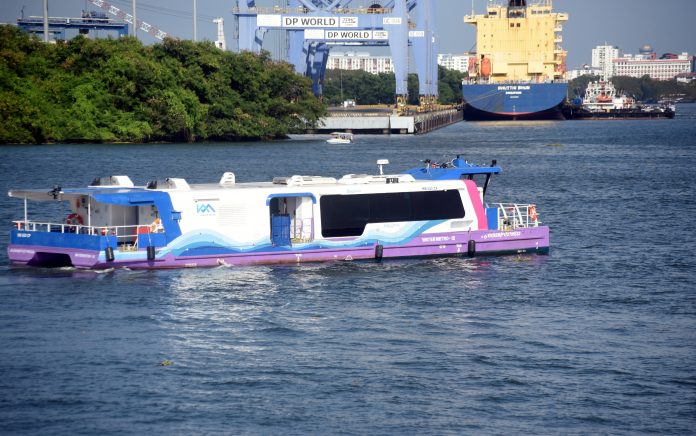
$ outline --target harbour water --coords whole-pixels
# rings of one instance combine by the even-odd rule
[[[375,160],[387,157],[392,171],[411,167],[424,159],[443,160],[461,154],[482,165],[496,158],[504,172],[491,182],[489,201],[537,202],[540,220],[552,228],[550,255],[431,259],[152,271],[117,270],[100,272],[15,268],[8,265],[6,251],[10,221],[22,217],[22,201],[0,196],[0,221],[4,226],[0,243],[0,434],[210,434],[296,434],[647,433],[692,434],[696,424],[696,247],[694,172],[696,165],[696,106],[681,105],[674,120],[459,123],[423,136],[358,136],[353,145],[327,145],[324,136],[298,137],[288,141],[230,144],[0,146],[0,189],[84,186],[97,176],[126,173],[138,184],[161,177],[184,177],[190,182],[217,181],[224,171],[234,171],[239,181],[266,180],[278,175],[309,174],[336,176],[376,171]]]

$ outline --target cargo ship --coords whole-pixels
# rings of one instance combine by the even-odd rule
[[[562,23],[568,20],[568,14],[553,12],[552,0],[527,1],[523,0],[510,0],[503,4],[493,1],[488,4],[485,15],[470,14],[464,17],[464,22],[477,27],[476,48],[476,57],[471,59],[469,66],[469,78],[463,81],[462,90],[465,103],[464,118],[468,120],[492,120],[563,119],[561,108],[567,94],[567,83],[565,79],[566,63],[566,53],[561,47]]]

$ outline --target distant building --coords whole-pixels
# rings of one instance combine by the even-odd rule
[[[598,76],[602,74],[602,69],[585,64],[580,69],[572,70],[567,71],[566,76],[566,80],[572,80],[577,78],[581,76]]]
[[[465,53],[461,55],[445,54],[438,54],[437,63],[441,66],[448,69],[453,70],[459,71],[464,73],[468,73],[474,64],[476,60],[476,54],[469,53]]]
[[[619,47],[608,45],[598,46],[592,50],[592,67],[598,69],[603,79],[607,80],[614,76],[642,77],[646,75],[656,80],[673,80],[678,74],[694,72],[694,58],[686,53],[677,54],[667,53],[658,58],[652,47],[647,44],[639,48],[639,54],[619,54]],[[573,78],[568,76],[569,80]]]
[[[612,61],[620,56],[618,47],[609,45],[602,45],[592,49],[592,59],[591,66],[599,70],[602,77],[606,80],[611,79],[613,72],[612,70],[613,66]]]
[[[645,50],[647,46],[642,48],[640,53],[634,55],[626,54],[612,61],[613,65],[613,75],[635,77],[639,78],[647,75],[653,79],[658,80],[672,80],[680,74],[692,72],[693,58],[686,53],[678,55],[666,55],[658,59],[654,52]]]
[[[691,72],[687,73],[681,73],[679,74],[675,77],[676,81],[685,83],[689,83],[695,80],[696,80],[696,72]]]
[[[387,56],[372,56],[366,52],[336,52],[329,55],[327,62],[327,69],[358,70],[362,70],[373,74],[384,73],[390,73],[394,71],[391,57]]]

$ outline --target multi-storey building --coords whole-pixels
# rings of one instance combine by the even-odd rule
[[[567,71],[566,76],[567,80],[572,80],[577,78],[581,76],[589,75],[590,76],[601,76],[603,73],[602,69],[585,64],[581,68]]]
[[[437,63],[441,66],[448,69],[467,73],[475,66],[476,58],[476,54],[472,53],[465,53],[461,55],[445,54],[438,54]]]
[[[600,75],[605,81],[614,76],[626,76],[639,78],[646,75],[657,80],[670,80],[683,73],[688,73],[694,71],[694,58],[686,53],[678,54],[666,53],[659,59],[650,45],[645,45],[640,48],[638,54],[620,54],[617,46],[603,45],[592,50],[592,67],[599,69]]]
[[[599,70],[599,75],[606,80],[612,77],[613,73],[613,60],[619,58],[619,51],[618,47],[605,44],[592,49],[592,67]]]
[[[372,56],[366,52],[336,52],[329,55],[327,62],[327,69],[358,70],[362,70],[373,74],[384,73],[389,73],[394,71],[391,57],[387,56]]]
[[[692,72],[693,66],[693,58],[686,53],[674,57],[657,59],[653,53],[649,54],[642,53],[637,55],[632,55],[628,54],[613,60],[613,75],[618,76],[627,76],[640,78],[646,75],[656,80],[669,80],[674,79],[679,74]]]

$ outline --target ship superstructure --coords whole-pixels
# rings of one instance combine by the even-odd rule
[[[561,33],[563,23],[568,20],[568,13],[553,13],[551,0],[546,0],[527,4],[526,0],[510,0],[506,6],[494,3],[489,3],[485,15],[473,15],[464,17],[464,22],[477,26],[476,46],[477,50],[477,63],[470,75],[491,83],[500,83],[514,81],[543,82],[564,79],[565,73],[566,52],[561,48],[562,37]]]
[[[463,85],[463,93],[469,109],[469,119],[528,118],[560,118],[558,107],[566,95],[567,87],[565,83],[566,52],[561,48],[563,23],[568,20],[568,14],[553,12],[552,0],[542,0],[531,2],[524,0],[510,0],[504,3],[489,2],[485,14],[474,14],[464,17],[464,22],[477,27],[476,45],[477,53],[476,61],[470,65],[469,78]]]

